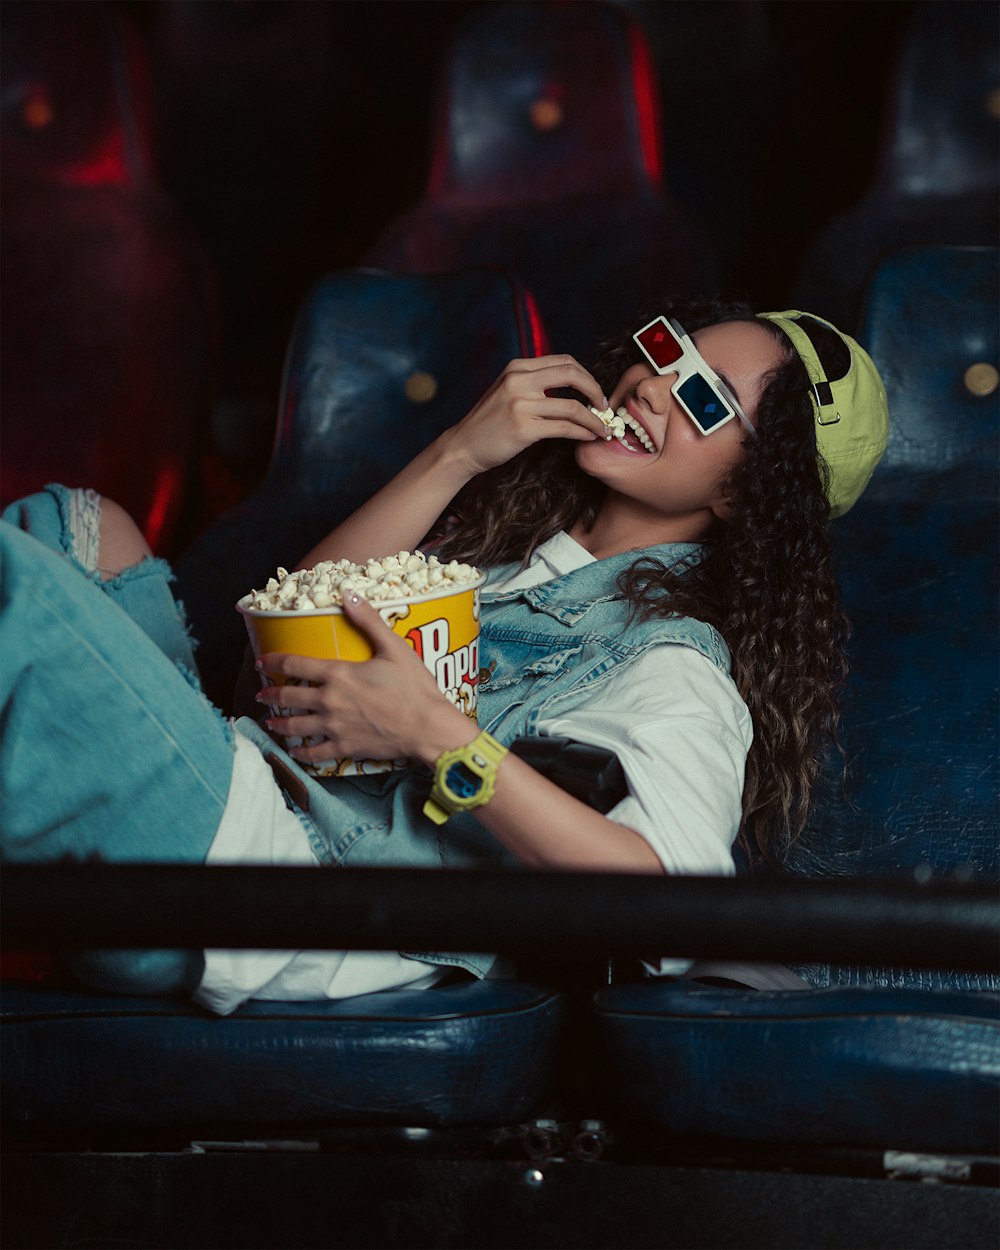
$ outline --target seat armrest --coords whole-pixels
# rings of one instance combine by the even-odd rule
[[[601,813],[607,813],[628,794],[624,772],[617,756],[609,750],[562,738],[540,737],[523,737],[515,740],[509,748],[512,752],[561,788]]]

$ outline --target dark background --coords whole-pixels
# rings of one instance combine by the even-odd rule
[[[295,309],[313,281],[328,270],[358,263],[386,225],[421,197],[431,148],[433,94],[448,37],[476,3],[423,0],[291,0],[173,4],[147,0],[124,6],[139,24],[152,51],[158,142],[164,182],[207,246],[218,271],[224,316],[223,391],[275,407],[284,345]],[[712,227],[726,286],[771,307],[785,302],[807,244],[828,219],[863,195],[873,171],[886,86],[912,4],[901,0],[785,0],[756,4],[762,49],[714,48],[709,29],[736,6],[719,0],[626,5],[641,22],[664,17],[655,10],[682,10],[685,25],[694,19],[704,31],[703,61],[729,66],[753,58],[761,78],[729,84],[710,69],[708,102],[717,110],[717,126],[671,136],[670,110],[691,104],[667,47],[660,61],[667,185],[683,205]],[[753,137],[750,153],[726,151],[726,114],[734,123],[748,91],[775,101],[766,126]],[[745,207],[737,238],[725,234],[725,204]],[[188,31],[170,10],[188,8]],[[705,156],[722,158],[708,175]]]
[[[86,55],[73,32],[73,9],[106,8],[131,27],[147,90],[142,122],[151,137],[152,174],[203,252],[212,309],[205,428],[200,434],[201,503],[190,507],[166,555],[258,481],[269,455],[286,344],[296,309],[315,280],[331,270],[359,264],[387,226],[421,197],[431,154],[434,91],[450,36],[481,3],[396,0],[120,0],[106,4],[6,0],[0,8],[5,29],[23,26],[26,8],[46,38],[65,38],[59,56],[74,67],[74,89],[84,98],[90,88]],[[648,34],[659,77],[667,190],[707,232],[719,262],[723,289],[768,307],[789,306],[797,269],[827,222],[865,195],[875,168],[888,89],[913,5],[905,0],[703,0],[644,3],[622,3]],[[19,186],[17,162],[30,100],[17,64],[5,66],[4,93],[7,179]],[[13,269],[5,258],[4,308],[16,310],[25,291],[43,291],[58,278],[25,267],[23,247]],[[9,435],[28,408],[17,394],[6,397],[3,421]],[[17,195],[8,192],[3,224],[19,221]]]

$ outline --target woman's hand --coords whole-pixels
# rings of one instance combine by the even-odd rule
[[[507,462],[519,452],[541,440],[559,438],[586,441],[607,435],[604,426],[589,408],[606,409],[607,402],[594,378],[568,355],[514,361],[462,421],[446,430],[351,516],[302,557],[298,567],[310,567],[322,560],[348,558],[360,562],[375,554],[418,546],[456,494],[481,472]],[[548,392],[573,387],[586,401],[556,397]]]
[[[292,709],[293,715],[268,719],[267,727],[284,736],[322,737],[321,744],[294,748],[288,753],[301,762],[317,763],[343,757],[378,759],[406,757],[431,765],[443,751],[466,744],[476,736],[476,725],[442,695],[433,676],[409,645],[389,628],[370,604],[353,596],[344,602],[344,614],[369,638],[375,650],[372,659],[363,662],[318,659],[288,654],[265,654],[257,660],[257,669],[314,684],[267,686],[256,697],[262,703]]]
[[[521,451],[541,440],[558,438],[579,441],[591,441],[606,434],[604,425],[589,409],[588,405],[576,399],[554,397],[548,392],[571,388],[584,395],[593,407],[603,411],[608,405],[597,382],[575,359],[567,355],[551,355],[542,357],[512,361],[484,396],[462,421],[444,436],[450,442],[452,451],[462,455],[472,476],[505,463]]]

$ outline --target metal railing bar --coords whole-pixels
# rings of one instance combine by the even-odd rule
[[[557,872],[351,868],[320,870],[312,868],[137,864],[7,865],[0,876],[0,933],[6,949],[89,947],[188,947],[477,951],[550,957],[652,955],[779,962],[821,961],[989,971],[1000,969],[1000,895],[994,885],[791,879],[758,880]]]

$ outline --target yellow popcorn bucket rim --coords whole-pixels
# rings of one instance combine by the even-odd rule
[[[425,603],[480,589],[487,581],[486,574],[480,574],[477,579],[409,596],[374,600],[359,596],[377,611],[386,608],[394,608]],[[307,609],[270,609],[250,607],[248,602],[253,592],[249,592],[236,602],[235,609],[243,615],[270,618],[285,617],[298,618],[333,614],[344,615],[343,607],[338,604]]]

